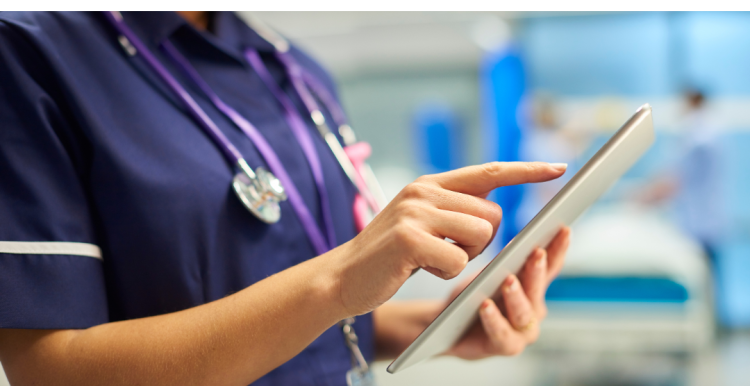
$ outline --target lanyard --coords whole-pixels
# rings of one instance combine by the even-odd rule
[[[252,141],[271,169],[279,176],[277,185],[283,186],[282,192],[288,194],[290,203],[301,222],[310,242],[318,255],[322,254],[330,250],[333,245],[327,242],[297,189],[272,148],[252,124],[218,98],[215,94],[180,55],[171,44],[165,44],[163,49],[174,58],[181,58],[176,60],[186,73],[207,95],[220,111],[227,115]],[[119,13],[105,12],[105,16],[121,35],[118,39],[121,44],[131,56],[139,52],[144,60],[181,100],[189,113],[216,144],[227,158],[235,164],[252,179],[256,177],[253,171],[236,148],[224,135],[216,125],[172,75],[166,70],[133,32],[127,26]],[[276,222],[280,213],[277,203],[276,210]],[[257,168],[260,177],[263,168]],[[244,197],[240,196],[241,200],[247,205]],[[237,192],[236,177],[235,179],[235,189]]]
[[[375,213],[379,212],[383,205],[378,203],[362,175],[355,168],[338,139],[328,126],[319,106],[306,81],[315,77],[308,73],[305,77],[305,72],[288,51],[281,51],[276,49],[275,56],[284,67],[293,87],[302,100],[305,107],[320,134],[326,142],[347,176]],[[319,82],[313,80],[316,89],[316,93],[326,105],[327,109],[345,125],[345,120],[343,111],[337,103],[330,103],[334,100]],[[268,72],[256,51],[248,48],[245,52],[245,57],[259,74]],[[262,76],[267,85],[278,90],[275,94],[279,100],[288,99],[270,77],[270,75]],[[352,138],[354,133],[349,128],[347,137]],[[294,109],[294,115],[298,114]]]
[[[259,219],[267,223],[276,223],[280,217],[280,209],[279,202],[287,199],[286,193],[280,181],[271,173],[262,168],[252,169],[241,154],[225,136],[189,94],[171,75],[128,27],[119,12],[105,12],[105,17],[119,33],[118,41],[130,56],[139,54],[152,69],[160,77],[183,104],[190,114],[204,131],[221,150],[230,163],[240,170],[233,178],[232,186],[236,194],[246,208]]]
[[[304,203],[299,192],[270,145],[255,127],[235,110],[221,100],[169,41],[165,41],[160,47],[202,91],[214,105],[249,137],[270,168],[279,178],[275,181],[269,177],[259,179],[280,191],[285,200],[287,195],[313,246],[319,255],[336,246],[327,193],[322,176],[322,168],[311,138],[304,123],[291,102],[273,80],[256,51],[246,50],[246,57],[285,109],[285,116],[311,167],[319,193],[324,220],[329,239],[324,238],[315,220]],[[127,26],[119,13],[105,11],[105,16],[121,35],[117,39],[130,56],[140,53],[146,62],[183,103],[190,114],[217,145],[225,156],[252,180],[271,174],[261,174],[262,168],[256,169],[257,175],[250,167],[236,148],[175,78],[166,70]],[[346,380],[349,385],[373,385],[374,381],[366,361],[358,346],[358,339],[353,328],[354,318],[348,318],[340,323],[346,344],[352,354],[353,369],[347,372]],[[325,121],[312,96],[306,88],[300,89],[301,73],[297,64],[293,81],[320,132],[333,151],[343,168],[347,170],[339,155],[343,155],[352,171],[357,173],[337,139],[325,125]],[[338,105],[332,109],[329,104],[329,111],[343,120],[343,112]],[[330,142],[331,137],[342,151],[338,152]],[[272,222],[278,221],[279,207],[276,201],[276,220]],[[362,180],[353,179],[356,187],[362,191],[357,182]],[[289,61],[282,60],[289,70]],[[252,211],[263,221],[262,215]],[[241,195],[244,204],[250,208]],[[327,93],[327,98],[332,99]]]
[[[316,178],[316,183],[320,192],[319,197],[328,235],[327,241],[316,221],[305,204],[301,195],[273,149],[254,125],[235,110],[220,99],[184,57],[176,49],[168,40],[161,45],[168,57],[174,61],[191,81],[196,84],[218,109],[247,135],[253,142],[273,173],[277,175],[285,188],[291,205],[301,222],[305,231],[317,254],[321,255],[336,246],[333,225],[328,206],[327,192],[323,182]],[[311,166],[315,165],[320,170],[320,165],[314,148],[312,154],[305,152]],[[322,180],[322,174],[313,172]],[[307,146],[302,146],[304,150]]]
[[[331,115],[346,146],[354,145],[357,141],[355,133],[349,125],[342,108],[333,96],[329,93],[327,88],[314,76],[310,72],[303,69],[302,76],[304,83],[310,87],[325,105]],[[377,209],[383,210],[387,203],[387,199],[374,173],[368,163],[364,162],[358,170],[363,182],[371,196],[368,200],[373,200],[377,205]],[[371,203],[370,205],[376,215],[378,211]]]
[[[353,317],[342,320],[339,324],[345,339],[345,343],[350,351],[352,369],[346,373],[347,386],[375,386],[374,378],[369,366],[360,349],[358,343],[358,337],[355,332],[353,326],[355,319]]]
[[[314,76],[310,72],[303,69],[302,74],[302,78],[305,84],[309,86],[323,103],[325,105],[338,128],[339,133],[342,137],[346,146],[353,145],[357,141],[354,132],[348,124],[347,120],[342,108],[335,98],[330,94],[325,86]]]
[[[286,120],[302,149],[305,156],[308,160],[318,190],[321,203],[321,209],[332,248],[336,245],[333,224],[330,209],[330,202],[328,199],[327,190],[323,176],[322,167],[314,143],[307,127],[291,100],[283,91],[270,74],[259,55],[255,50],[246,50],[246,58],[255,71],[282,106],[284,111]]]
[[[242,164],[247,164],[241,154],[231,142],[226,137],[195,101],[146,48],[144,44],[137,37],[127,26],[118,12],[116,17],[113,13],[105,12],[107,18],[118,31],[121,35],[118,40],[132,57],[138,52],[145,61],[167,85],[186,107],[191,116],[195,119],[210,138],[218,144],[220,149],[228,159],[238,166]]]
[[[325,119],[312,94],[306,86],[306,80],[316,89],[316,93],[321,99],[340,128],[344,126],[349,129],[347,134],[341,133],[348,145],[347,137],[353,144],[356,140],[353,132],[346,123],[345,116],[341,108],[323,86],[310,74],[306,75],[301,67],[291,56],[288,52],[288,44],[286,50],[280,50],[277,45],[272,43],[276,48],[275,53],[277,58],[285,68],[288,76],[320,133],[329,146],[347,175],[363,197],[369,198],[370,205],[374,212],[378,212],[380,208],[366,187],[365,183],[347,155],[338,140],[325,123]],[[373,376],[358,344],[358,339],[353,326],[356,318],[352,317],[339,322],[347,346],[351,354],[352,368],[346,375],[346,381],[349,386],[366,386],[375,384]],[[246,49],[245,56],[248,61],[287,112],[287,117],[295,117],[296,122],[302,122],[294,106],[271,76],[257,51],[250,49]],[[255,30],[265,37],[263,33],[269,30]]]
[[[322,169],[313,143],[306,126],[294,107],[292,102],[275,82],[256,51],[248,51],[248,61],[274,95],[285,110],[285,117],[295,136],[298,140],[311,166],[320,194],[321,208],[324,213],[324,220],[328,229],[331,248],[335,247],[335,240],[333,236],[333,225],[330,215],[326,191],[322,177]],[[233,109],[224,103],[210,88],[189,63],[174,47],[168,40],[161,44],[164,50],[181,68],[190,79],[202,90],[217,107],[250,137],[267,160],[271,169],[277,174],[287,188],[290,201],[295,208],[295,196],[300,200],[300,207],[304,208],[309,216],[309,212],[301,201],[301,197],[281,165],[272,149],[253,125]],[[344,320],[339,323],[345,338],[345,343],[350,350],[353,370],[347,372],[347,381],[350,386],[374,384],[368,365],[358,345],[358,338],[353,327],[356,318],[351,317]],[[266,157],[262,149],[267,149],[270,157]],[[278,164],[279,173],[274,168],[273,163]],[[269,163],[269,159],[276,160]]]

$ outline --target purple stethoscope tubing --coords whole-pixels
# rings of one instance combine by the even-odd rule
[[[320,255],[336,246],[327,194],[322,176],[322,168],[311,138],[301,118],[279,86],[273,82],[259,57],[261,71],[266,70],[261,76],[285,109],[286,117],[309,163],[315,178],[328,235],[327,243],[315,221],[303,201],[299,192],[270,145],[256,128],[236,111],[221,100],[168,40],[160,46],[167,54],[203,92],[219,110],[229,118],[249,137],[274,173],[279,176],[277,181],[287,189],[280,189],[281,193],[288,193],[290,203],[298,216],[316,252]],[[189,94],[158,61],[132,31],[128,27],[118,12],[105,12],[105,16],[120,33],[118,40],[125,50],[132,56],[139,52],[144,59],[186,106],[191,116],[198,122],[200,126],[220,148],[226,157],[242,170],[250,179],[257,181],[263,169],[258,167],[256,175],[239,152]],[[357,363],[358,368],[347,372],[347,380],[353,374],[370,374],[368,365],[358,345],[358,340],[353,328],[354,317],[340,321],[353,362]],[[338,159],[339,157],[328,137],[333,137],[340,149],[341,145],[325,124],[323,116],[319,110],[315,110],[321,120],[316,119],[315,115],[311,114],[314,121]],[[302,77],[298,71],[293,83],[307,107],[312,98],[313,106],[317,106],[309,91],[302,85],[303,90],[299,89]],[[336,122],[345,126],[343,112],[337,104],[323,100]],[[237,175],[234,184],[238,195],[252,213],[262,220],[262,214],[252,210],[237,190]],[[317,94],[322,99],[334,99],[324,90],[325,95]],[[276,201],[277,216],[281,212]],[[326,136],[322,129],[328,130],[330,135]],[[286,66],[290,63],[279,58]],[[346,172],[347,167],[339,160]],[[277,52],[281,57],[284,53]],[[355,181],[355,187],[360,188]]]
[[[310,86],[321,101],[325,104],[338,128],[339,133],[347,146],[355,144],[357,141],[355,134],[348,124],[346,117],[341,106],[322,83],[313,75],[303,69],[302,75],[304,82]],[[387,200],[383,191],[369,164],[365,162],[359,171],[373,199],[381,211],[387,203]]]
[[[383,190],[368,163],[362,159],[358,160],[359,164],[356,168],[342,145],[328,127],[324,116],[318,109],[314,98],[306,86],[310,87],[327,108],[333,119],[346,146],[354,145],[357,141],[355,134],[348,124],[343,110],[324,85],[314,75],[298,64],[289,52],[291,47],[288,41],[251,14],[245,20],[255,32],[274,47],[277,59],[285,66],[293,85],[306,107],[311,118],[347,176],[355,186],[370,208],[373,214],[377,214],[388,202]]]
[[[318,79],[307,71],[303,69],[301,74],[303,81],[311,87],[329,111],[336,125],[340,127],[346,125],[347,125],[347,120],[342,108],[325,87]],[[347,141],[347,137],[344,137],[345,145],[352,145],[357,139],[351,138],[355,141]]]
[[[224,154],[234,164],[239,164],[243,158],[241,154],[219,129],[215,124],[187,92],[156,59],[124,22],[121,15],[115,12],[103,12],[110,22],[118,31],[135,49],[131,56],[136,52],[140,53],[143,58],[150,66],[164,81],[174,93],[186,106],[188,111],[210,137],[217,143]],[[123,44],[122,39],[119,43]]]
[[[328,126],[319,106],[307,85],[317,89],[316,93],[326,105],[332,116],[336,113],[343,123],[343,110],[335,103],[327,104],[334,101],[319,82],[307,83],[305,77],[303,69],[296,61],[288,51],[282,51],[277,48],[275,54],[276,58],[283,64],[294,88],[302,100],[314,124],[336,158],[345,173],[362,197],[364,197],[374,213],[379,212],[383,205],[376,200],[365,181],[359,182],[362,177],[355,167],[338,139]],[[256,51],[249,49],[244,52],[246,57],[257,70],[262,70],[263,64]],[[354,137],[349,128],[350,137]],[[307,78],[315,78],[308,74]]]
[[[184,104],[192,117],[198,122],[200,126],[218,146],[224,155],[251,178],[255,179],[256,175],[243,158],[241,154],[187,92],[158,61],[148,50],[136,35],[127,27],[119,13],[111,12],[105,12],[106,19],[121,33],[120,42],[132,56],[138,51],[147,63],[165,82]],[[238,113],[222,101],[211,91],[208,95],[221,111],[229,116],[250,138],[264,157],[270,168],[275,169],[274,173],[280,171],[279,179],[290,195],[290,203],[298,216],[309,239],[317,254],[322,254],[334,247],[323,235],[316,223],[309,210],[304,204],[298,191],[292,182],[275,153],[262,136],[253,126]],[[203,87],[204,83],[201,78],[197,85],[206,92]],[[254,212],[261,220],[266,221]],[[127,47],[132,44],[130,51]]]
[[[323,172],[319,157],[312,138],[306,125],[292,102],[275,81],[263,63],[258,53],[253,50],[246,50],[245,53],[246,58],[256,72],[283,108],[287,122],[301,147],[309,163],[319,193],[324,223],[329,236],[329,241],[333,247],[336,245],[335,240],[335,236],[327,190],[323,176]]]
[[[327,242],[310,211],[304,203],[301,195],[275,152],[255,126],[230,106],[223,102],[213,90],[204,81],[183,55],[167,40],[162,43],[162,48],[167,54],[181,69],[190,80],[195,83],[214,105],[240,128],[253,142],[273,173],[279,178],[287,193],[290,203],[295,211],[317,253],[322,254],[336,246],[332,220],[325,217],[331,217],[327,205],[322,205],[328,235]],[[320,193],[321,204],[328,203],[327,193]]]

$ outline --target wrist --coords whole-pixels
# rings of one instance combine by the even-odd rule
[[[444,302],[436,300],[415,300],[411,301],[391,301],[381,306],[373,312],[374,320],[376,348],[376,356],[380,359],[392,359],[401,353],[435,318],[444,308]]]
[[[308,261],[312,275],[311,282],[312,289],[317,295],[316,297],[322,302],[328,316],[330,317],[334,324],[341,320],[345,319],[354,315],[349,312],[342,299],[341,293],[342,289],[341,276],[341,268],[337,261],[340,261],[339,257],[346,255],[347,244],[344,244],[326,253]]]

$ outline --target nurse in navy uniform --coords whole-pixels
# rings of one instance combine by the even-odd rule
[[[353,203],[360,192],[321,133],[321,122],[337,122],[325,94],[338,104],[332,78],[312,59],[293,46],[281,49],[231,13],[182,12],[148,13],[0,13],[0,360],[12,385],[337,385],[372,382],[364,367],[376,358],[392,358],[402,351],[446,305],[441,301],[388,301],[418,267],[446,280],[454,277],[490,243],[502,218],[501,208],[484,197],[499,186],[551,180],[564,174],[565,165],[541,163],[491,163],[419,178],[400,192],[360,233],[357,229]],[[562,265],[569,241],[569,230],[563,229],[546,250],[536,250],[518,276],[511,276],[481,308],[479,321],[448,354],[468,359],[517,354],[536,339],[546,311],[543,293]],[[263,188],[280,190],[269,197],[270,212],[249,210],[235,183],[238,174],[252,183],[270,175]],[[321,106],[320,117],[308,114],[315,103]],[[357,333],[355,348],[345,331]],[[336,130],[334,139],[345,142]]]

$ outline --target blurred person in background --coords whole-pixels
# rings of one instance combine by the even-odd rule
[[[684,94],[684,113],[680,123],[681,129],[678,139],[678,148],[675,158],[659,173],[656,181],[651,183],[640,195],[640,200],[651,205],[670,203],[673,207],[675,218],[682,229],[702,245],[711,263],[715,262],[716,248],[722,236],[725,225],[721,191],[722,182],[721,153],[717,123],[706,105],[706,95],[698,89],[690,88]]]
[[[554,98],[547,94],[540,93],[533,98],[532,103],[530,124],[523,130],[519,155],[521,161],[540,160],[547,162],[558,162],[572,164],[577,155],[572,135],[560,127],[557,108]],[[523,197],[517,219],[518,229],[522,229],[554,196],[566,183],[570,175],[546,183],[525,185]]]
[[[280,49],[233,14],[225,12],[99,13],[0,13],[0,359],[12,385],[248,385],[339,385],[368,383],[366,360],[395,357],[447,306],[443,301],[386,302],[419,267],[445,280],[455,277],[495,237],[502,210],[484,197],[499,186],[546,181],[562,176],[567,165],[543,163],[493,163],[422,177],[408,186],[358,235],[354,222],[353,204],[356,191],[318,131],[321,111],[309,111],[301,74],[318,80],[318,95],[336,96],[332,80],[316,62],[293,46]],[[447,354],[469,359],[517,354],[537,338],[546,311],[544,293],[562,266],[570,238],[566,227],[546,249],[536,249],[518,277],[511,275],[480,309],[477,323]],[[256,178],[248,167],[267,166],[278,178],[290,200],[279,202],[281,217],[271,221],[234,196],[233,175]],[[334,121],[329,108],[324,119]]]

